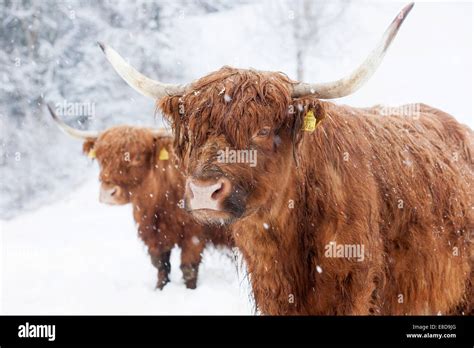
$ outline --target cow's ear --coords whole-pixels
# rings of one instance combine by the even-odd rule
[[[94,147],[96,140],[97,139],[87,139],[83,144],[83,153],[87,155],[90,158],[95,158],[95,151]]]
[[[311,133],[316,130],[318,126],[322,123],[326,116],[326,111],[323,102],[317,99],[309,97],[294,99],[290,111],[294,113],[294,119],[293,124],[294,132],[299,133],[299,139],[305,131]],[[295,136],[298,136],[296,133]]]
[[[292,104],[290,105],[289,114],[294,117],[290,117],[293,143],[293,154],[297,165],[296,150],[303,137],[303,134],[307,132],[311,133],[314,132],[321,123],[326,118],[326,112],[323,103],[317,99],[309,97],[301,98],[294,99]]]
[[[170,159],[171,153],[172,141],[170,140],[164,139],[159,136],[154,136],[153,140],[154,144],[153,145],[152,164],[154,166],[160,163],[167,163]]]

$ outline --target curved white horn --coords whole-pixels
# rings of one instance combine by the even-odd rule
[[[60,129],[65,133],[75,138],[83,140],[90,139],[94,139],[98,137],[99,136],[99,132],[95,131],[89,131],[79,130],[69,126],[57,116],[52,107],[48,104],[47,105],[48,109],[53,119]]]
[[[397,33],[401,25],[408,14],[415,4],[411,3],[403,8],[387,29],[376,47],[359,67],[348,76],[332,82],[324,83],[299,83],[294,86],[292,94],[293,97],[302,97],[308,95],[312,95],[321,99],[328,99],[344,97],[354,92],[362,86],[374,73],[380,64],[387,50]]]
[[[156,100],[168,95],[183,95],[187,86],[185,85],[166,84],[149,78],[142,74],[128,63],[127,63],[123,57],[111,47],[103,43],[98,42],[107,59],[119,75],[133,88],[140,93],[155,100]]]

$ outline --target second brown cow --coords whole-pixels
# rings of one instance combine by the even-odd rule
[[[175,245],[181,247],[181,268],[186,287],[192,289],[196,288],[199,267],[203,250],[207,243],[224,246],[231,245],[227,235],[222,228],[203,226],[195,222],[191,216],[183,209],[184,177],[181,172],[172,146],[173,140],[172,136],[164,130],[156,130],[127,126],[116,126],[100,133],[91,131],[81,131],[67,126],[49,106],[49,111],[55,121],[67,134],[84,140],[83,150],[89,157],[96,158],[100,167],[100,201],[105,204],[120,205],[131,203],[133,207],[133,216],[138,228],[138,233],[148,249],[152,264],[156,267],[158,274],[156,287],[161,290],[169,281],[171,251]]]

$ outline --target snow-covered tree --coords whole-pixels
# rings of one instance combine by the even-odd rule
[[[312,49],[317,48],[321,41],[324,30],[333,25],[339,25],[343,15],[349,6],[349,2],[346,0],[325,1],[321,0],[278,0],[274,1],[270,1],[265,8],[266,13],[264,17],[271,26],[277,30],[281,31],[281,36],[289,39],[284,41],[293,43],[294,60],[297,80],[303,81],[305,77],[305,66],[307,54]]]

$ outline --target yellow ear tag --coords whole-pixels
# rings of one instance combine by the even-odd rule
[[[319,123],[314,114],[313,110],[309,110],[304,117],[303,130],[306,131],[313,132]]]
[[[96,153],[95,149],[91,149],[88,153],[88,155],[87,156],[92,159],[96,158]]]
[[[168,151],[164,148],[162,148],[159,153],[159,160],[169,160],[169,155]]]

